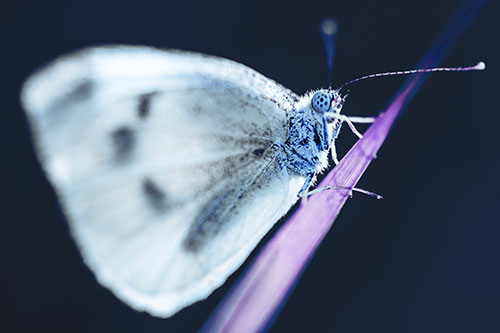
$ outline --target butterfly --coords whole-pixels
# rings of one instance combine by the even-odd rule
[[[70,227],[70,231],[85,261],[101,284],[134,309],[162,317],[169,317],[188,305],[207,297],[241,265],[269,229],[302,197],[306,196],[317,175],[327,167],[330,149],[333,161],[337,162],[334,142],[344,122],[360,137],[352,122],[372,122],[372,118],[346,117],[340,113],[347,95],[340,89],[322,89],[300,96],[242,64],[226,59],[182,51],[157,49],[148,47],[115,45],[88,48],[57,59],[28,78],[22,89],[21,99],[30,123],[39,160],[57,195]],[[450,69],[399,71],[398,74]],[[396,74],[387,73],[366,76],[347,83],[370,77]]]
[[[182,51],[116,45],[84,49],[56,60],[30,77],[22,89],[21,99],[30,123],[39,160],[57,194],[75,240],[85,261],[100,283],[133,308],[166,318],[190,304],[205,298],[239,267],[266,233],[310,187],[318,173],[328,165],[328,151],[340,129],[342,121],[338,116],[344,101],[338,91],[324,90],[301,97],[244,65],[225,59]]]

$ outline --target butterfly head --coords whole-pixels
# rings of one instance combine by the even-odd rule
[[[336,114],[340,114],[343,105],[348,94],[341,95],[339,90],[333,90],[321,89],[315,92],[311,100],[311,106],[314,111],[323,115],[329,118],[328,115]]]

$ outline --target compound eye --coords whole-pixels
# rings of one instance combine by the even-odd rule
[[[315,111],[323,113],[328,111],[330,109],[332,98],[330,94],[324,91],[319,91],[314,94],[314,95],[311,102],[312,106]]]

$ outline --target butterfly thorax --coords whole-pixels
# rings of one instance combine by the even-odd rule
[[[284,144],[287,157],[286,166],[293,173],[306,177],[312,174],[316,174],[328,166],[328,154],[329,148],[337,136],[341,126],[341,122],[337,120],[329,120],[324,114],[316,112],[310,105],[310,98],[308,95],[303,98],[306,102],[301,101],[297,104],[299,108],[289,116],[289,127],[288,138]]]

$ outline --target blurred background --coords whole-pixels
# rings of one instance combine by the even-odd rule
[[[46,1],[4,0],[0,6],[0,31],[2,42],[2,101],[6,103],[0,115],[0,143],[2,175],[1,226],[1,331],[8,332],[192,332],[198,329],[242,271],[241,268],[206,300],[198,303],[165,320],[132,310],[99,285],[83,262],[70,236],[55,196],[35,157],[26,120],[19,103],[19,86],[32,71],[61,54],[90,45],[113,43],[139,44],[196,51],[232,59],[253,68],[298,93],[326,86],[327,70],[318,24],[324,16],[334,16],[339,24],[333,86],[368,73],[412,69],[462,1],[449,0],[309,1],[176,1],[126,0]],[[500,332],[500,193],[500,149],[498,136],[499,106],[499,2],[491,1],[440,63],[445,66],[466,66],[484,60],[488,70],[481,72],[432,74],[401,117],[359,186],[384,195],[381,201],[357,194],[349,200],[270,331],[277,332]],[[343,111],[347,115],[372,116],[382,110],[406,78],[394,77],[364,81],[353,86]],[[345,154],[357,138],[345,129],[336,143],[340,157]]]

